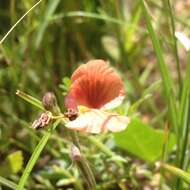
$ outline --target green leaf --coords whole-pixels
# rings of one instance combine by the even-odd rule
[[[163,130],[157,130],[153,128],[146,124],[142,123],[139,119],[135,118],[130,123],[127,129],[128,130],[122,131],[124,132],[117,133],[114,135],[116,143],[119,147],[124,149],[128,151],[128,152],[141,159],[146,161],[153,162],[157,160],[161,157],[162,153],[163,144],[165,139],[165,135]],[[175,136],[172,134],[170,134],[170,138],[168,140],[168,150],[171,151],[175,143]]]
[[[23,190],[24,188],[24,186],[32,170],[40,155],[48,141],[53,132],[58,125],[59,125],[60,121],[61,120],[59,120],[55,121],[52,125],[51,128],[48,129],[48,130],[41,139],[38,144],[35,148],[26,166],[20,179],[16,190]]]
[[[22,168],[23,164],[23,156],[22,151],[17,151],[13,153],[12,153],[9,155],[8,156],[6,160],[8,163],[11,170],[11,173],[15,173],[19,172]]]
[[[62,80],[62,84],[59,85],[59,88],[63,91],[63,95],[67,95],[68,92],[70,88],[71,84],[71,79],[67,77],[64,77]]]
[[[71,79],[67,77],[64,77],[63,80],[63,84],[69,89],[71,85]]]

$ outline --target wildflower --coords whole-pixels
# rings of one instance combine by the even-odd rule
[[[87,63],[80,66],[73,74],[71,78],[72,84],[68,95],[65,100],[65,105],[68,109],[72,109],[79,112],[76,119],[69,121],[66,125],[68,128],[80,131],[92,133],[99,133],[109,131],[115,132],[119,131],[124,130],[129,122],[129,118],[125,116],[120,116],[119,114],[110,112],[109,110],[119,106],[122,102],[125,96],[124,91],[124,85],[121,79],[117,73],[109,66],[109,64],[102,60],[92,60]]]

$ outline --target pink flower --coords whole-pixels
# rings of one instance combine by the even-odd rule
[[[94,133],[98,133],[103,132],[109,130],[114,132],[123,130],[126,128],[129,121],[129,118],[125,116],[121,116],[116,113],[111,113],[106,110],[116,107],[121,104],[124,98],[124,86],[123,82],[120,77],[109,65],[109,64],[102,60],[92,60],[78,67],[71,77],[72,84],[68,95],[65,100],[65,104],[67,108],[78,109],[79,113],[78,117],[74,120],[67,123],[66,127],[77,130],[87,132]]]

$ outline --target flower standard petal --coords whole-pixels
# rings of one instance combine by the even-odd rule
[[[125,95],[124,94],[124,86],[122,81],[119,75],[110,67],[109,68],[109,64],[102,60],[93,60],[91,61],[90,61],[86,64],[81,65],[73,74],[71,78],[72,82],[71,88],[69,93],[76,101],[78,105],[83,105],[92,108],[98,109],[102,107],[109,102],[122,95],[121,94]]]

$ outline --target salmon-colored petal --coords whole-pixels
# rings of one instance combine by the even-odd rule
[[[90,108],[101,108],[107,103],[113,100],[119,96],[124,95],[124,86],[122,81],[119,75],[110,67],[109,68],[109,64],[102,60],[92,60],[87,63],[80,66],[73,74],[71,78],[72,82],[72,83],[69,95],[73,97],[76,101],[78,105],[82,105],[86,106]]]
[[[110,113],[95,109],[89,109],[89,110],[83,113],[81,113],[77,119],[69,122],[65,126],[71,129],[76,130],[83,132],[97,134],[104,132],[110,131],[114,132],[118,132],[124,130],[127,126],[129,122],[129,118],[125,116],[121,116],[115,113]]]

